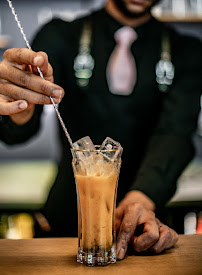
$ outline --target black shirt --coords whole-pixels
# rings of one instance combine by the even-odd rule
[[[137,82],[131,95],[125,96],[112,94],[109,90],[106,79],[106,66],[115,45],[114,34],[122,25],[114,19],[104,9],[93,13],[90,17],[92,24],[92,34],[91,53],[95,61],[95,67],[88,86],[83,89],[77,85],[73,67],[75,58],[78,53],[79,40],[83,28],[84,18],[68,23],[56,18],[42,28],[33,41],[33,49],[37,51],[44,51],[49,55],[49,60],[53,67],[55,82],[63,87],[66,93],[59,107],[63,119],[74,142],[88,134],[95,144],[100,144],[108,136],[120,142],[124,149],[122,159],[122,165],[120,174],[117,201],[119,202],[129,190],[140,190],[151,198],[156,204],[157,208],[165,204],[175,192],[177,179],[187,164],[193,157],[194,152],[191,140],[191,136],[196,126],[200,105],[202,65],[201,46],[199,41],[178,34],[153,18],[146,23],[135,29],[139,38],[133,43],[131,50],[136,61],[137,69]],[[76,201],[76,192],[71,163],[71,155],[68,142],[62,129],[60,129],[61,142],[63,147],[62,156],[56,181],[52,188],[43,212],[52,226],[53,234],[62,236],[75,235],[77,226]],[[155,67],[160,58],[162,35],[165,31],[169,31],[170,37],[172,61],[175,67],[175,76],[174,81],[167,93],[160,92],[156,81]],[[1,139],[9,143],[13,143],[23,141],[37,131],[42,106],[37,106],[35,114],[31,121],[20,127],[15,125],[6,116],[0,124],[1,133]],[[15,132],[15,137],[11,134]]]

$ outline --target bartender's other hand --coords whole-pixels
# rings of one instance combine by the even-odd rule
[[[166,249],[170,248],[176,243],[178,239],[178,235],[174,230],[163,224],[155,217],[155,213],[151,210],[146,209],[144,206],[138,203],[131,203],[127,205],[121,202],[118,206],[115,213],[116,225],[118,234],[117,243],[117,259],[122,260],[126,253],[129,243],[132,248],[137,252],[142,252],[147,250],[153,253],[159,253]]]
[[[42,52],[35,52],[31,50],[22,48],[15,48],[6,50],[3,57],[3,60],[0,64],[0,115],[10,115],[15,114],[32,109],[35,104],[51,104],[50,95],[56,104],[59,103],[64,95],[64,90],[59,86],[53,83],[53,70],[51,66],[48,61],[48,57],[46,53]],[[38,66],[43,73],[44,79],[41,78],[37,69]]]

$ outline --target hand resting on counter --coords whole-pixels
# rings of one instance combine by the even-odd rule
[[[130,191],[126,196],[119,204],[115,212],[115,216],[116,228],[118,234],[117,241],[117,257],[120,261],[124,258],[129,244],[135,252],[149,251],[156,254],[160,253],[164,250],[172,247],[178,240],[178,235],[175,231],[159,221],[155,216],[153,209],[155,204],[152,205],[152,201],[145,195],[138,191]]]

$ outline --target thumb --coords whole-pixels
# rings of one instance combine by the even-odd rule
[[[27,110],[28,105],[27,101],[23,100],[17,100],[19,101],[14,101],[10,102],[2,101],[0,103],[0,114],[3,115],[10,115],[18,113],[24,111],[26,108]]]

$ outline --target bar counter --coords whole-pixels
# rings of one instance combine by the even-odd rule
[[[151,275],[157,274],[166,275],[202,275],[202,235],[180,235],[178,243],[171,249],[167,250],[163,253],[158,255],[136,255],[128,256],[123,260],[107,266],[89,267],[76,262],[77,244],[77,238],[60,238],[16,240],[0,239],[0,274],[3,275],[17,274],[24,275],[31,275],[36,274],[40,275],[47,274],[62,275],[69,274],[73,275],[76,274],[96,274],[125,275],[133,274],[144,275],[148,274]]]

